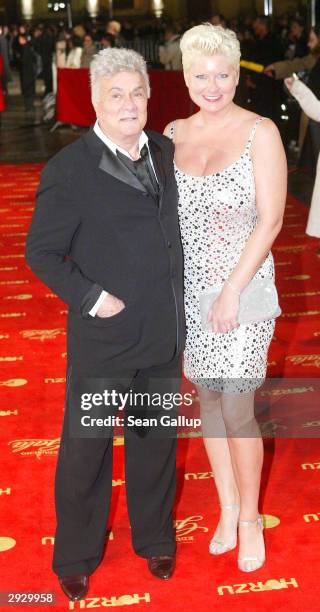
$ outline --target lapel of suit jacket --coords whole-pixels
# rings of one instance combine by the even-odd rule
[[[133,173],[110,151],[108,147],[105,147],[102,154],[99,166],[100,169],[110,174],[115,178],[146,194],[146,189]]]
[[[148,135],[148,142],[149,148],[156,174],[159,184],[160,196],[163,192],[165,187],[166,177],[164,169],[164,163],[162,151],[161,147]]]
[[[127,185],[144,193],[147,193],[145,188],[136,177],[113,153],[99,138],[94,132],[92,128],[85,136],[85,139],[89,147],[94,150],[98,157],[98,168]]]

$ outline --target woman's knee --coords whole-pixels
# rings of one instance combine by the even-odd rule
[[[256,433],[257,424],[254,413],[254,398],[253,394],[240,395],[236,394],[229,394],[227,397],[226,393],[222,398],[221,404],[223,421],[224,420],[227,432],[231,435],[241,435],[241,437],[251,437],[252,433]]]
[[[221,395],[219,392],[209,390],[197,387],[201,413],[208,414],[216,412],[218,409],[221,413],[221,401],[220,403]]]

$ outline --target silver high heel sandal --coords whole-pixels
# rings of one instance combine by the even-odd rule
[[[241,571],[246,572],[250,572],[255,571],[261,568],[265,562],[266,557],[265,556],[265,547],[263,541],[263,552],[262,556],[248,556],[238,557],[238,567]],[[260,515],[258,515],[257,519],[253,521],[248,521],[240,520],[239,525],[248,527],[257,523],[263,533],[264,528],[263,521],[263,517]],[[248,561],[250,562],[254,562],[255,566],[250,569],[246,568],[245,565]]]
[[[209,550],[210,554],[217,555],[223,554],[234,549],[237,544],[237,527],[239,516],[240,510],[240,506],[236,504],[229,504],[227,505],[221,505],[221,509],[233,510],[237,509],[238,511],[235,518],[235,534],[233,539],[228,542],[224,540],[217,540],[214,535],[211,540],[209,546]]]

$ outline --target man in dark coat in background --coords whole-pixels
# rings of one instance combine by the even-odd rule
[[[19,44],[17,56],[19,71],[21,88],[21,92],[24,99],[24,105],[27,112],[34,110],[35,89],[36,83],[36,56],[32,44],[28,39],[27,35],[20,34],[18,40]]]
[[[248,84],[252,101],[251,109],[258,114],[268,117],[279,124],[279,114],[281,94],[281,84],[270,79],[264,74],[250,72],[248,79]],[[253,27],[255,36],[255,40],[252,46],[252,57],[245,58],[266,66],[283,58],[284,49],[281,42],[271,31],[271,24],[269,18],[264,16],[259,16],[254,20]]]

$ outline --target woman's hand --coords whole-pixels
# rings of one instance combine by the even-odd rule
[[[293,84],[295,80],[293,77],[289,77],[285,79],[284,80],[285,84],[288,90],[291,91]]]
[[[225,284],[218,298],[216,299],[211,308],[208,315],[208,322],[211,322],[213,331],[216,333],[227,333],[240,326],[237,320],[239,309],[239,294],[229,285]]]

